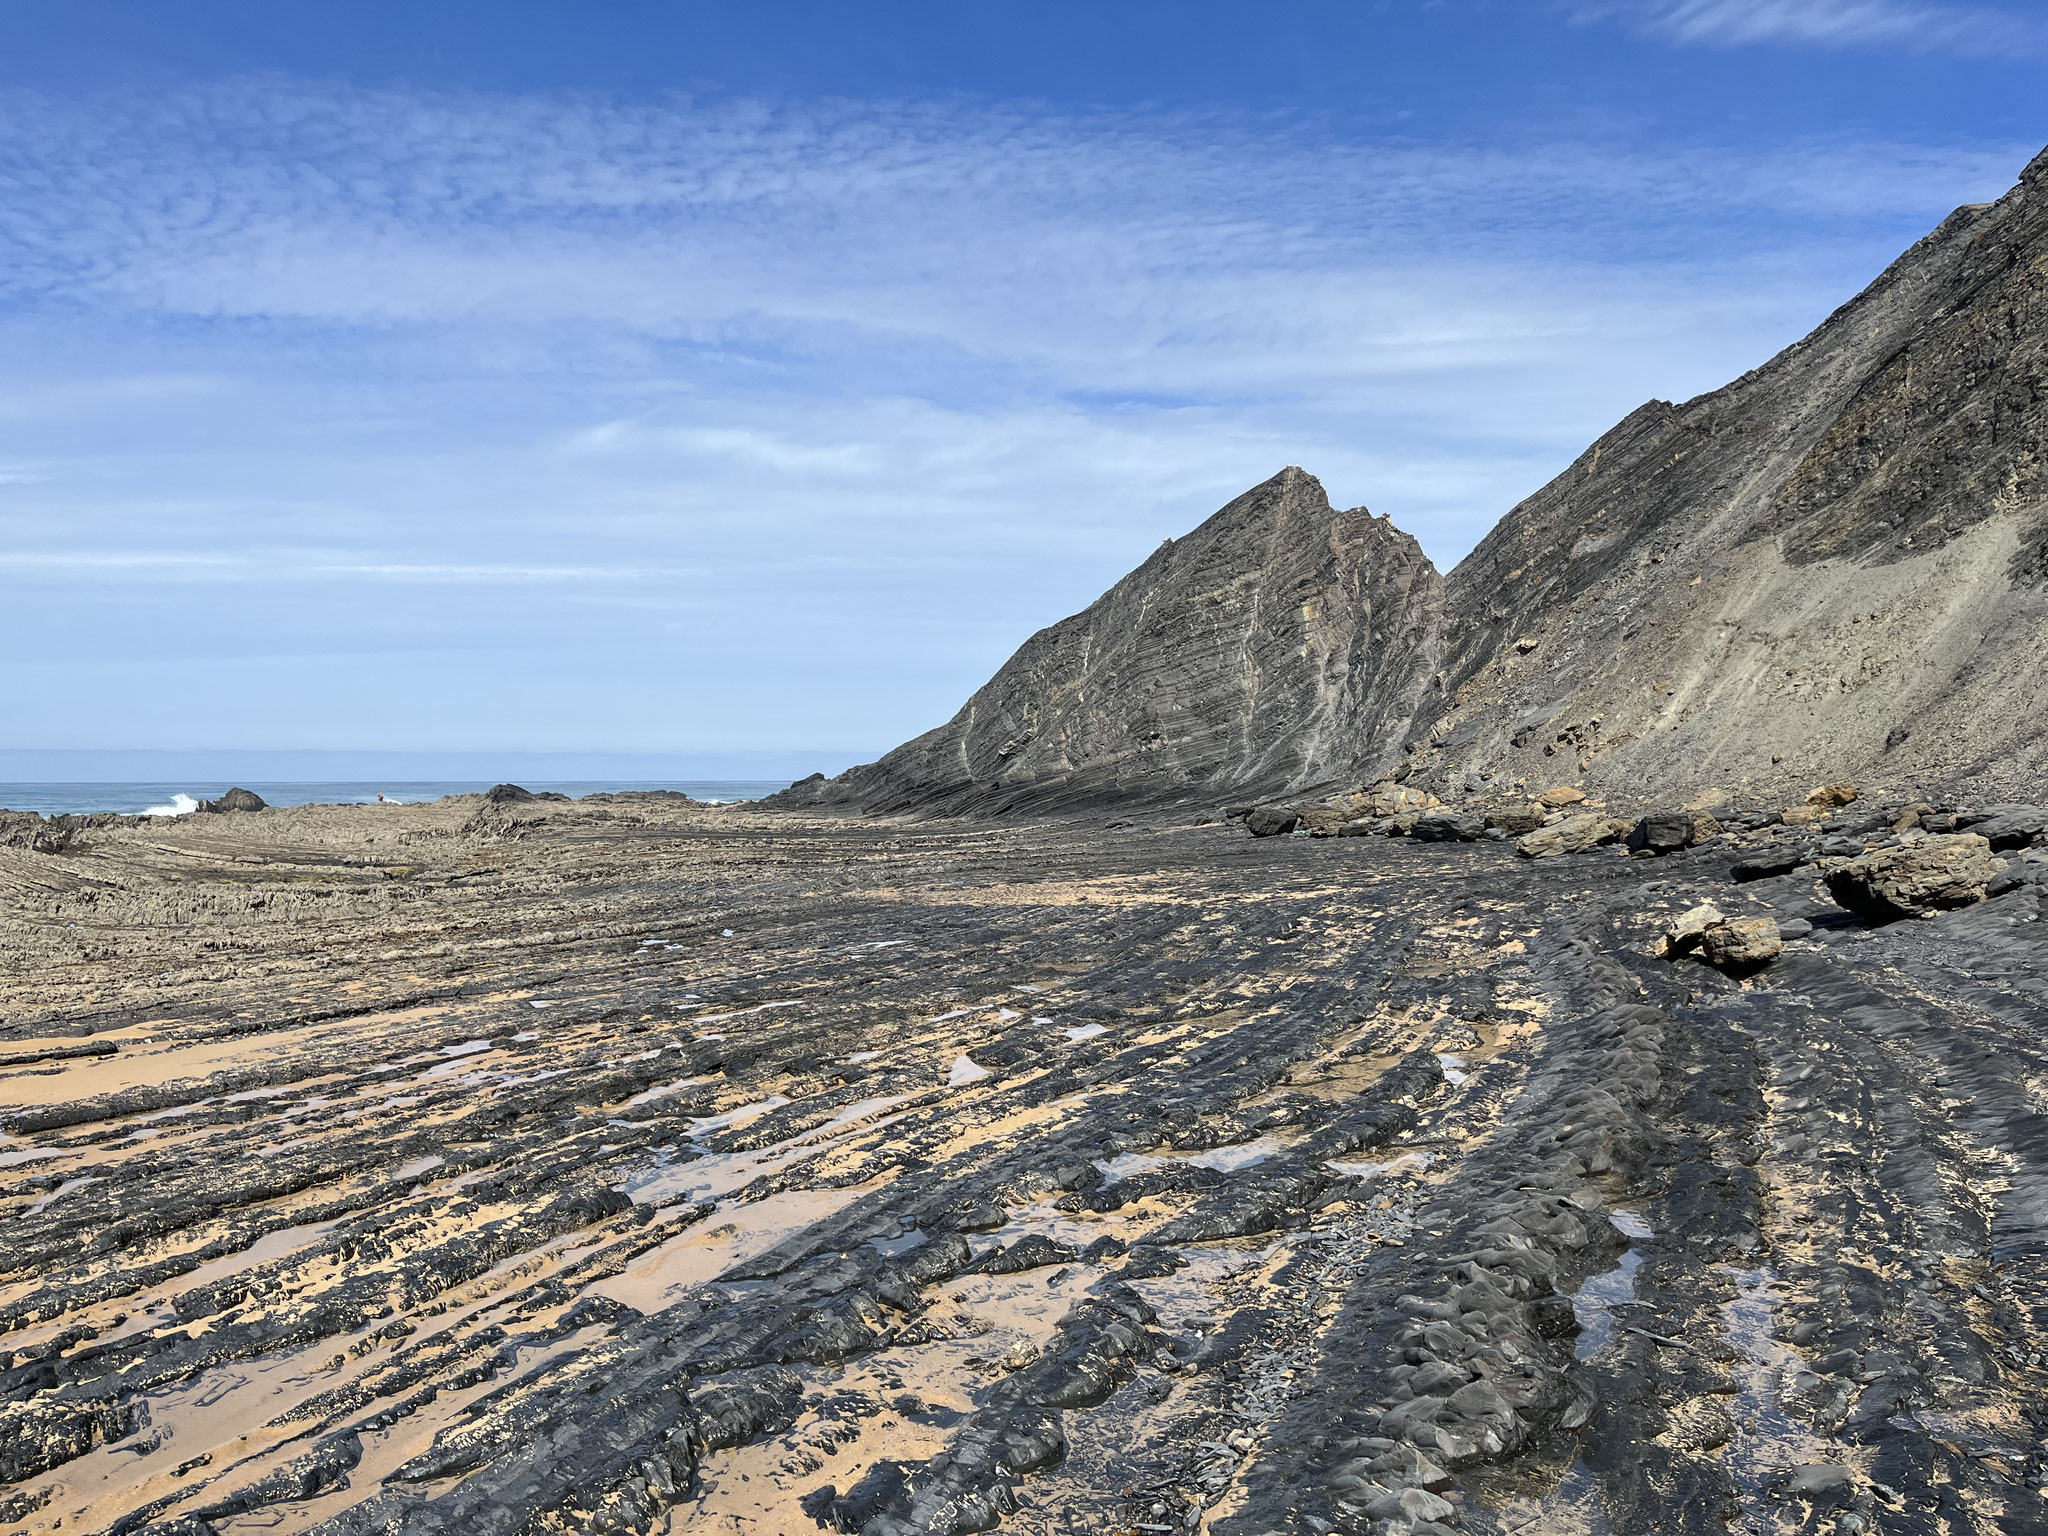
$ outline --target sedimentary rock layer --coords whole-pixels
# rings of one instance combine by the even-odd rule
[[[2038,1526],[2048,1395],[2048,1147],[2033,1086],[2048,1077],[2041,886],[2022,883],[1935,919],[1870,927],[1833,904],[1814,866],[1736,884],[1724,840],[1641,860],[1613,848],[1532,861],[1504,842],[1270,837],[1160,816],[1133,827],[852,821],[639,801],[491,804],[477,798],[434,806],[309,809],[93,827],[61,854],[1,848],[0,1532],[673,1532],[1325,1532],[2020,1531]],[[1659,954],[1663,927],[1702,902],[1800,935],[1749,981]]]
[[[1291,467],[1227,505],[1186,537],[1169,542],[1085,611],[1035,634],[949,723],[836,780],[800,784],[783,802],[974,812],[1053,808],[1118,800],[1168,802],[1227,792],[1272,791],[1349,781],[1398,748],[1435,663],[1442,581],[1414,541],[1364,509],[1334,511],[1315,477]]]
[[[1409,539],[1361,513],[1331,514],[1313,479],[1289,469],[1155,556],[1086,612],[1038,634],[950,723],[835,781],[800,785],[787,803],[985,812],[1080,803],[1225,799],[1399,772],[1448,796],[1473,781],[1570,780],[1617,792],[1723,783],[1785,787],[1827,777],[1997,785],[2031,781],[2048,765],[2048,193],[2047,154],[1996,204],[1961,209],[1810,336],[1734,384],[1681,405],[1650,401],[1509,514],[1442,583]]]
[[[1581,776],[1590,787],[1885,776],[1894,782],[2037,778],[2048,757],[2048,181],[2046,154],[1999,203],[1961,209],[1807,338],[1730,386],[1681,405],[1648,403],[1501,522],[1447,580],[1448,615],[1441,692],[1418,714],[1419,775],[1441,785],[1467,773]]]

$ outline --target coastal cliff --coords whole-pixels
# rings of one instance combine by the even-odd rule
[[[1872,774],[1896,782],[2007,782],[2048,768],[2048,152],[1997,203],[1961,208],[1805,339],[1730,385],[1682,404],[1646,403],[1506,516],[1447,578],[1388,520],[1332,509],[1314,477],[1292,467],[1236,499],[1183,539],[1165,545],[1088,609],[1033,636],[950,722],[832,781],[816,775],[770,803],[892,812],[995,814],[1117,804],[1168,804],[1314,790],[1394,774],[1447,796],[1494,783],[1574,781],[1595,792],[1727,782],[1761,788]]]

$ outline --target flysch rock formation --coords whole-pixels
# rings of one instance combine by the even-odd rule
[[[2048,887],[2040,807],[1928,808],[1907,844],[1861,799],[1801,868],[1741,833],[1638,858],[1611,847],[1537,860],[1491,841],[1249,836],[1212,818],[865,821],[633,795],[95,819],[61,850],[0,846],[0,1536],[804,1536],[1096,1536],[1728,1536],[1728,1532],[2004,1536],[2041,1530],[2048,1469],[2048,1140],[2041,1110]]]
[[[1997,204],[1962,208],[1809,337],[1727,387],[1679,406],[1652,401],[1607,434],[1555,481],[1514,509],[1451,575],[1442,693],[1424,707],[1419,774],[1440,785],[1468,773],[1579,777],[1589,788],[1871,777],[1898,782],[2037,777],[2048,758],[2048,461],[2048,153]]]
[[[1123,798],[1180,799],[1221,791],[1279,792],[1346,780],[1397,750],[1436,667],[1442,580],[1414,540],[1364,509],[1334,511],[1316,478],[1292,466],[1238,498],[1182,539],[1168,542],[1088,609],[1034,635],[949,723],[832,782],[815,777],[784,798],[795,804],[856,803],[870,810],[936,809],[961,812],[1043,809]]]
[[[1293,468],[1227,506],[1186,539],[1164,548],[1088,610],[1035,636],[951,722],[834,781],[806,780],[783,803],[973,813],[1256,795],[1367,780],[1386,771],[1448,795],[1490,783],[1575,781],[1597,793],[1729,782],[1761,789],[1850,776],[1899,783],[2024,783],[2048,761],[2048,153],[1998,203],[1961,208],[1809,337],[1727,387],[1685,403],[1649,402],[1508,515],[1443,582],[1407,536],[1362,512],[1332,512],[1313,478]]]

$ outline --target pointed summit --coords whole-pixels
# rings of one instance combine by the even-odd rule
[[[1010,811],[1248,791],[1273,793],[1345,780],[1397,748],[1434,661],[1441,579],[1413,540],[1363,509],[1335,512],[1317,478],[1292,465],[1230,503],[1189,534],[1167,543],[1085,611],[1035,634],[949,723],[836,780],[807,783],[777,798],[784,803],[845,803],[872,810]]]

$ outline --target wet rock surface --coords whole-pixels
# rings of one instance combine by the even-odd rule
[[[1237,822],[862,824],[650,798],[492,803],[474,796],[429,806],[315,808],[98,825],[59,854],[0,847],[6,971],[0,974],[0,1532],[1052,1532],[2017,1531],[2041,1528],[2048,1416],[2048,965],[2036,882],[1918,921],[1875,924],[1834,901],[1828,877],[1898,841],[1896,803],[1837,805],[1818,833],[1854,849],[1741,882],[1728,869],[1783,833],[1736,806],[1713,843],[1634,858],[1621,838],[1534,860],[1501,838],[1253,837]],[[1708,935],[1773,925],[1782,950],[1760,971],[1706,964]]]

